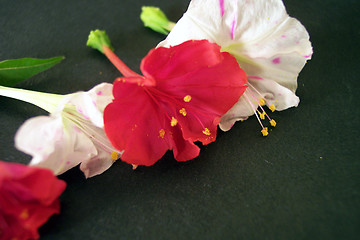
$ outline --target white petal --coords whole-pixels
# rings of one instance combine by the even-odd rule
[[[109,83],[102,83],[89,90],[88,93],[89,95],[96,104],[96,105],[99,110],[99,111],[103,113],[105,108],[113,99],[112,91],[113,89],[113,85]]]
[[[248,116],[254,115],[254,111],[252,107],[247,101],[245,97],[240,97],[240,98],[236,104],[225,114],[221,117],[221,121],[219,125],[221,129],[221,130],[226,131],[230,130],[236,121],[242,120],[246,120]]]
[[[46,116],[40,116],[38,117],[30,118],[29,120],[25,121],[23,125],[19,128],[15,136],[15,144],[16,148],[24,152],[33,156],[32,163],[37,164],[47,158],[53,153],[55,149],[56,143],[64,139],[64,134],[62,122],[61,118]]]
[[[98,175],[102,173],[106,170],[113,164],[116,159],[113,159],[112,155],[114,151],[119,159],[120,155],[121,157],[122,152],[120,152],[114,148],[113,148],[104,131],[104,130],[95,126],[88,125],[86,130],[89,134],[93,136],[93,142],[97,150],[97,155],[82,162],[80,168],[84,173],[86,178],[92,177]]]
[[[111,154],[106,151],[105,151],[100,148],[98,148],[98,154],[95,156],[81,163],[80,168],[80,169],[84,174],[86,178],[92,177],[101,174],[105,171],[110,168],[115,161],[111,158]]]
[[[75,125],[70,120],[63,119],[59,116],[39,116],[28,120],[21,126],[15,136],[15,146],[20,150],[34,157],[29,164],[31,165],[48,168],[56,174],[60,174],[79,164],[81,162],[95,155],[97,152],[93,144],[85,135],[85,134],[75,129]]]

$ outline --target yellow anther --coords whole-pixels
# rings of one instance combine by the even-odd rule
[[[262,133],[264,137],[268,135],[269,133],[268,132],[268,128],[266,127],[262,129],[261,132]]]
[[[272,106],[271,104],[268,108],[273,112],[275,111],[275,107],[273,103]]]
[[[191,97],[190,95],[186,95],[183,100],[185,101],[183,102],[190,102],[192,98]]]
[[[260,117],[263,121],[265,118],[266,113],[264,110],[263,112],[259,114]]]
[[[159,137],[164,138],[165,134],[165,130],[164,129],[160,129],[159,132]]]
[[[204,134],[209,136],[210,134],[211,136],[211,133],[208,128],[206,128],[201,132]]]
[[[270,122],[271,126],[275,127],[277,123],[276,122],[276,121],[272,119],[271,121],[270,119]]]
[[[179,110],[180,111],[178,112],[184,116],[188,115],[187,114],[186,110],[187,109],[183,108]]]
[[[114,152],[111,153],[111,159],[113,160],[117,160],[119,158],[118,153],[114,151]]]
[[[27,209],[24,209],[19,216],[21,220],[22,219],[25,220],[29,218],[30,217],[29,212]]]
[[[117,78],[117,81],[125,83],[125,79],[123,78]]]
[[[173,127],[177,125],[178,121],[178,120],[173,117],[172,116],[171,123],[172,128]]]
[[[265,105],[265,101],[262,97],[259,101],[259,103],[261,106]]]

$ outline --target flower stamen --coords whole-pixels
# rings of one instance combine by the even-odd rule
[[[266,135],[267,137],[269,133],[268,132],[268,128],[266,127],[262,129],[261,132],[265,138]]]
[[[164,129],[160,129],[159,132],[159,136],[160,138],[164,138],[165,134],[165,130]]]
[[[179,113],[183,115],[184,116],[188,115],[187,114],[187,112],[185,108],[183,108],[179,110]]]
[[[270,119],[270,122],[271,126],[275,127],[277,123],[276,122],[273,118],[271,121]]]
[[[275,111],[275,107],[274,104],[271,104],[271,105],[267,107],[273,112]]]
[[[259,110],[258,111],[252,102],[248,97],[246,93],[245,92],[243,96],[246,98],[246,99],[250,106],[252,108],[257,119],[262,128],[261,132],[263,136],[268,136],[269,132],[268,133],[268,128],[263,126],[261,120],[265,120],[265,116],[267,117],[269,121],[271,126],[274,127],[275,127],[277,123],[276,122],[275,120],[270,118],[268,114],[266,112],[260,104],[259,107],[261,109],[261,113]]]
[[[190,95],[186,95],[183,100],[185,101],[183,102],[190,102],[192,98]]]
[[[265,113],[265,111],[261,112],[258,110],[257,111],[259,114],[261,120],[265,120],[266,111]]]
[[[266,105],[265,104],[265,99],[264,98],[260,98],[259,100],[259,104],[262,106]]]
[[[117,152],[113,151],[111,154],[111,159],[114,160],[118,160],[119,156]]]
[[[21,220],[22,219],[25,220],[29,218],[30,217],[28,209],[24,209],[20,214],[19,216]]]
[[[178,121],[176,118],[172,117],[171,122],[171,126],[173,127],[177,125]]]
[[[204,134],[208,136],[212,135],[211,134],[210,130],[207,128],[206,128],[201,132]]]

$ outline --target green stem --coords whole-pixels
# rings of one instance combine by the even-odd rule
[[[3,96],[8,97],[26,102],[33,104],[45,110],[50,113],[56,110],[57,106],[61,100],[64,96],[63,95],[46,93],[39,92],[27,90],[12,88],[8,87],[0,86],[0,96]]]

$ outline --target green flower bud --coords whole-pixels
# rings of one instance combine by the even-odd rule
[[[171,30],[175,24],[167,19],[166,15],[158,8],[156,7],[147,6],[143,6],[140,18],[143,22],[146,27],[148,27],[157,32],[167,35],[170,30],[171,32]]]
[[[106,46],[113,50],[113,48],[111,45],[110,40],[105,31],[97,30],[93,31],[91,31],[89,37],[88,36],[87,46],[91,47],[98,50],[103,53],[103,46]]]

